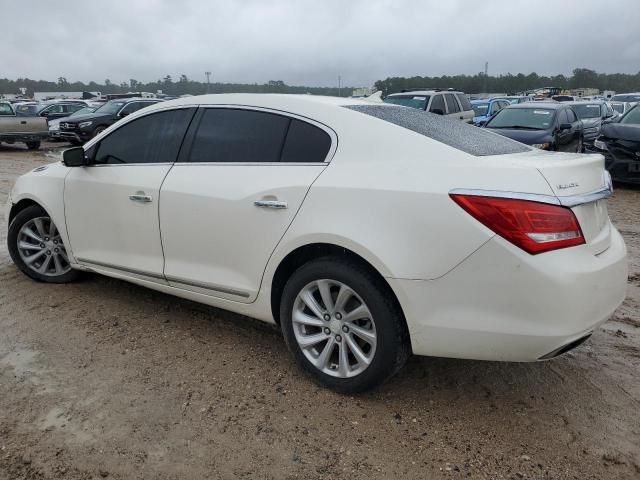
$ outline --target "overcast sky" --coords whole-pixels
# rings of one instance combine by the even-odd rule
[[[0,32],[0,77],[54,80],[61,76],[74,80],[103,82],[106,77],[116,84],[133,78],[147,83],[170,74],[175,80],[182,74],[204,82],[204,71],[212,71],[212,81],[249,83],[280,79],[291,85],[335,85],[340,74],[344,86],[370,85],[376,80],[392,76],[471,74],[481,71],[488,60],[490,74],[507,73],[570,74],[574,67],[589,67],[601,72],[640,72],[640,0],[281,0],[117,0],[101,1],[69,0],[0,0],[3,23]]]

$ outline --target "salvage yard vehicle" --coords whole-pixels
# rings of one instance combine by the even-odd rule
[[[65,119],[71,119],[75,117],[92,113],[97,109],[97,107],[87,106],[75,111],[69,116],[53,120],[48,120],[49,138],[54,141],[58,141],[63,140],[60,135],[60,123],[68,121]]]
[[[34,150],[39,148],[42,140],[48,136],[47,119],[39,117],[31,117],[17,116],[12,105],[8,102],[0,102],[0,142],[12,144],[18,142],[24,142],[29,150]]]
[[[58,136],[62,139],[68,140],[71,144],[80,145],[90,139],[95,137],[105,130],[111,125],[123,118],[141,109],[159,102],[161,100],[153,99],[136,98],[110,100],[95,110],[94,112],[79,116],[71,120],[60,122]]]
[[[296,361],[318,382],[339,392],[356,392],[373,388],[398,371],[410,354],[505,361],[535,361],[553,358],[581,344],[609,317],[625,297],[627,277],[626,246],[607,215],[607,199],[612,191],[602,156],[544,152],[456,120],[405,107],[354,99],[293,95],[226,94],[184,98],[154,105],[132,114],[82,146],[64,151],[63,162],[40,167],[18,179],[10,195],[8,245],[12,260],[29,278],[57,284],[77,279],[81,269],[96,272],[279,325]]]
[[[397,93],[388,95],[384,100],[385,103],[406,106],[426,111],[440,115],[444,115],[471,123],[473,122],[474,112],[470,102],[464,93],[451,90],[424,90],[412,89]]]
[[[45,117],[49,120],[52,120],[67,117],[77,111],[87,106],[87,102],[75,101],[58,101],[50,103],[42,104],[37,113],[38,116]]]
[[[636,106],[625,114],[618,123],[605,124],[602,128],[600,136],[594,143],[593,151],[601,153],[605,156],[605,165],[614,180],[625,183],[640,185],[640,106]]]
[[[593,143],[600,133],[600,130],[603,123],[615,118],[615,112],[603,101],[579,101],[567,103],[576,114],[582,123],[583,129],[583,140],[585,149],[590,149],[593,145]]]
[[[509,101],[505,99],[485,99],[483,100],[473,100],[471,103],[474,113],[473,124],[477,126],[483,126],[488,120],[490,118],[502,109],[510,105]]]
[[[572,108],[565,103],[551,102],[537,102],[512,105],[500,111],[485,124],[485,128],[499,134],[543,150],[561,151],[579,153],[583,151],[583,125]]]

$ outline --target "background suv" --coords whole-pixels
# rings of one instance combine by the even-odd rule
[[[473,123],[474,112],[469,100],[463,92],[453,91],[427,90],[412,90],[388,95],[384,100],[385,103],[401,105],[428,111],[436,114],[449,116],[469,123]]]

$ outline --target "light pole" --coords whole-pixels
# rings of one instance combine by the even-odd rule
[[[337,96],[341,97],[341,77],[342,76],[338,75],[338,85],[339,95]]]
[[[207,93],[211,92],[210,91],[210,80],[211,72],[206,70],[205,75],[207,79]]]

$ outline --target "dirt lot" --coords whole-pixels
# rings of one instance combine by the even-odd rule
[[[285,479],[462,478],[639,479],[640,470],[640,191],[619,188],[609,205],[612,218],[625,237],[630,253],[630,275],[627,301],[588,343],[562,358],[539,364],[497,363],[414,357],[400,374],[379,391],[356,397],[341,396],[315,386],[294,367],[278,331],[249,319],[154,292],[116,280],[91,275],[77,284],[56,286],[34,283],[16,270],[6,253],[6,220],[0,217],[0,479],[185,479],[218,478]],[[19,147],[0,146],[0,202],[3,206],[15,177],[49,160],[44,154],[53,144],[34,154]]]

